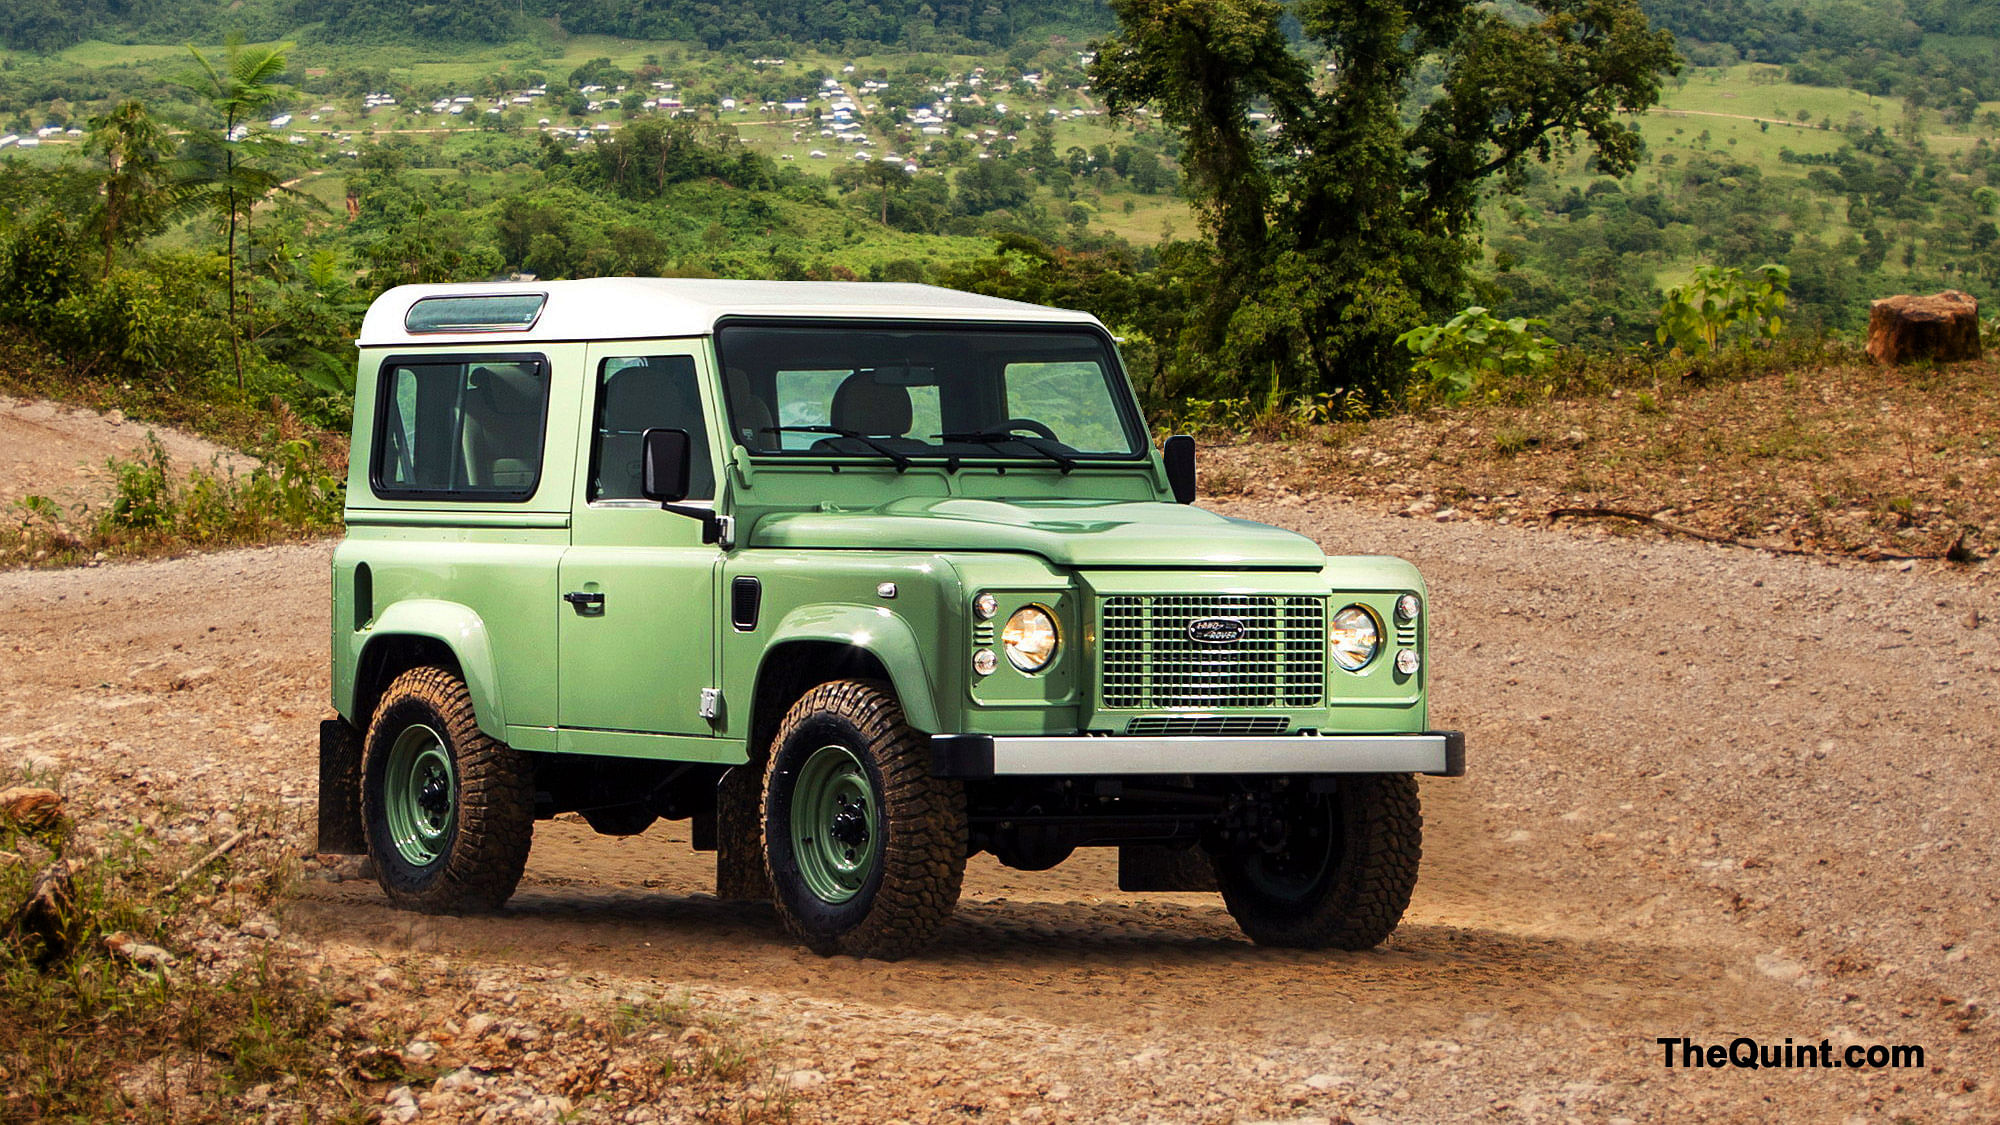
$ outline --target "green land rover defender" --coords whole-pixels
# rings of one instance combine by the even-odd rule
[[[604,279],[396,288],[375,301],[362,328],[344,538],[332,563],[331,719],[321,727],[320,850],[369,856],[391,901],[434,913],[499,907],[522,877],[535,820],[575,812],[602,834],[635,835],[660,818],[690,818],[695,848],[717,850],[718,895],[769,900],[788,929],[814,951],[896,958],[922,947],[955,909],[967,858],[983,850],[1018,870],[1046,870],[1085,846],[1118,846],[1125,890],[1214,890],[1257,943],[1361,949],[1383,941],[1407,907],[1421,856],[1417,774],[1461,775],[1463,737],[1427,728],[1426,591],[1415,568],[1393,557],[1328,557],[1301,535],[1194,508],[1194,442],[1177,436],[1156,452],[1108,331],[1089,315],[915,285]]]

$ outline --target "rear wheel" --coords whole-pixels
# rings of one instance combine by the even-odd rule
[[[1312,793],[1299,786],[1282,794],[1270,830],[1259,839],[1235,844],[1214,857],[1217,882],[1227,907],[1247,936],[1259,944],[1283,947],[1365,949],[1381,943],[1395,929],[1408,905],[1420,865],[1422,821],[1416,779],[1408,774],[1344,776],[1334,793]]]
[[[401,674],[385,691],[368,730],[363,754],[362,812],[368,847],[384,892],[399,905],[433,913],[497,908],[510,897],[525,867],[533,829],[532,772],[524,755],[479,731],[466,687],[456,675],[437,667],[421,667]]]
[[[766,865],[778,913],[789,930],[816,952],[897,959],[926,945],[952,913],[961,887],[969,833],[961,784],[931,776],[927,740],[907,725],[899,704],[883,684],[848,679],[815,687],[789,709],[776,735],[764,778],[763,829]]]

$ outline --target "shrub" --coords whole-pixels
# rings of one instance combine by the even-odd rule
[[[1781,314],[1786,307],[1791,271],[1783,265],[1767,264],[1755,270],[1756,278],[1746,278],[1739,267],[1697,266],[1690,281],[1669,290],[1661,311],[1655,338],[1662,344],[1671,341],[1677,354],[1700,356],[1715,350],[1726,333],[1740,325],[1748,331],[1736,334],[1739,340],[1753,334],[1766,339],[1778,339],[1786,324]]]
[[[1502,321],[1481,306],[1470,306],[1442,325],[1426,325],[1401,333],[1395,341],[1416,357],[1411,369],[1428,390],[1452,401],[1462,397],[1482,381],[1498,378],[1517,380],[1537,374],[1553,364],[1555,357],[1555,341],[1530,330],[1547,326],[1545,320],[1517,317]]]
[[[94,514],[84,505],[69,519],[50,498],[32,495],[16,502],[19,525],[0,529],[0,563],[57,564],[86,560],[97,554],[143,554],[194,547],[218,547],[331,533],[340,526],[345,482],[329,464],[334,458],[302,436],[278,440],[258,467],[242,474],[212,466],[178,476],[158,440],[149,435],[145,451],[135,460],[110,460],[115,490],[110,504]]]

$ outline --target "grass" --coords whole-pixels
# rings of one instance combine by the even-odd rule
[[[84,503],[67,512],[46,496],[30,495],[16,502],[12,526],[0,523],[0,565],[63,566],[106,557],[152,556],[196,548],[217,548],[324,535],[339,529],[344,495],[344,450],[336,466],[331,451],[297,436],[280,443],[273,460],[241,475],[211,467],[177,471],[157,439],[148,434],[147,450],[138,460],[110,460],[116,491],[110,503],[94,510]]]
[[[1167,238],[1187,238],[1197,233],[1199,219],[1188,201],[1176,194],[1145,195],[1133,193],[1107,193],[1103,197],[1100,208],[1090,221],[1093,226],[1140,245],[1161,241]],[[1132,204],[1130,212],[1124,209],[1128,200]]]
[[[0,1119],[86,1122],[114,1119],[143,1122],[228,1119],[242,1112],[236,1097],[254,1084],[287,1080],[310,1092],[323,1120],[361,1120],[367,1106],[324,1071],[333,1058],[322,1037],[332,1010],[331,999],[301,972],[265,956],[229,967],[204,966],[184,955],[193,934],[187,920],[210,906],[227,914],[210,890],[225,887],[236,909],[268,909],[287,885],[288,870],[275,855],[241,859],[227,854],[176,887],[176,875],[207,850],[207,844],[168,845],[148,828],[134,826],[85,844],[69,819],[35,829],[0,821],[0,850],[20,859],[0,861],[0,907],[24,902],[41,869],[59,861],[71,865],[69,904],[54,939],[19,932],[0,938]],[[127,940],[184,952],[165,967],[116,954]],[[0,787],[39,779],[0,770]]]
[[[192,67],[193,61],[183,44],[118,44],[95,40],[85,40],[63,50],[56,55],[61,61],[86,66],[100,68],[177,58]],[[210,45],[210,50],[219,49],[219,45]]]
[[[462,1066],[471,1077],[504,1068],[505,1086],[567,1096],[581,1115],[619,1119],[638,1106],[652,1106],[667,1120],[789,1122],[797,1102],[763,1044],[683,998],[581,1004],[573,993],[509,984],[505,1018],[541,1028],[560,1049],[523,1053],[498,1039],[452,1038],[468,998],[492,975],[492,966],[441,964],[433,957],[407,959],[384,978],[381,959],[321,941],[306,947],[237,935],[245,922],[279,916],[298,888],[297,842],[283,814],[238,809],[239,844],[217,853],[211,812],[177,806],[153,789],[139,809],[104,812],[96,823],[62,819],[30,828],[0,818],[0,1121],[165,1123],[270,1119],[357,1125],[377,1118],[386,1093],[399,1086],[424,1087]],[[70,865],[66,907],[48,934],[8,931],[5,920],[50,864]],[[439,1120],[474,1115],[486,1105],[477,1095],[438,1106]],[[53,784],[51,779],[0,766],[0,787]],[[432,1036],[435,1054],[421,1059],[403,1049],[416,1035]]]

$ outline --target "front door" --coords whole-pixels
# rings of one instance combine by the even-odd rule
[[[567,729],[709,736],[712,728],[702,714],[702,691],[713,683],[719,549],[703,543],[701,521],[664,511],[640,495],[640,437],[647,428],[684,428],[691,436],[693,471],[688,503],[712,503],[715,495],[714,452],[706,420],[713,417],[701,340],[591,344],[587,354],[587,397],[571,543],[560,564],[559,723]]]

